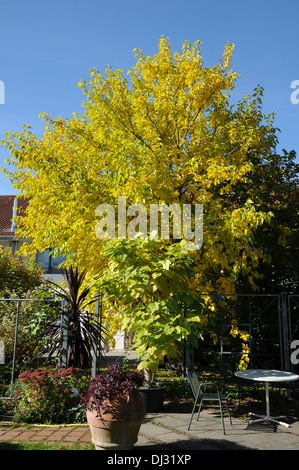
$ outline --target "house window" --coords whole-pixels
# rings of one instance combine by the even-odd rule
[[[51,274],[60,273],[59,265],[65,260],[65,256],[60,256],[54,257],[49,253],[51,253],[51,249],[47,249],[42,252],[38,252],[36,259],[37,263],[47,274]]]

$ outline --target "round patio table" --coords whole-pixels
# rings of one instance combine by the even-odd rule
[[[285,416],[271,417],[270,412],[269,389],[269,383],[274,382],[283,382],[294,381],[299,379],[299,375],[290,372],[284,371],[273,370],[263,369],[246,369],[248,370],[236,371],[235,375],[240,378],[245,379],[261,382],[265,382],[266,404],[266,416],[256,415],[254,412],[249,414],[260,418],[255,420],[250,421],[250,424],[255,423],[260,423],[266,421],[272,422],[288,427],[290,426],[286,423],[278,420],[283,419],[287,417]]]

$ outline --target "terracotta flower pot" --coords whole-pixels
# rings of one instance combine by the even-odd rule
[[[138,391],[134,391],[128,395],[123,394],[118,396],[111,402],[107,402],[109,408],[99,414],[96,410],[91,411],[87,410],[87,420],[91,431],[92,441],[97,450],[120,450],[131,449],[138,440],[138,433],[145,414],[144,405]]]

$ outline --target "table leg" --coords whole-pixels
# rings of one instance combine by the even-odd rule
[[[264,416],[258,415],[254,413],[250,413],[250,415],[254,415],[260,419],[252,420],[251,419],[250,424],[254,424],[264,422],[266,421],[271,422],[282,425],[289,428],[289,424],[277,420],[281,419],[285,419],[286,417],[287,416],[283,416],[271,417],[270,412],[269,388],[269,386],[268,382],[265,382],[266,403],[266,416]]]

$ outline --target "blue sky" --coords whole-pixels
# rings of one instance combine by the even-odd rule
[[[0,80],[5,86],[5,103],[0,105],[0,138],[4,137],[6,131],[19,132],[25,123],[32,126],[34,132],[40,137],[44,124],[37,114],[44,112],[52,117],[69,117],[74,112],[80,112],[83,95],[77,84],[79,80],[89,79],[89,70],[95,67],[102,73],[108,63],[113,69],[120,68],[129,69],[134,63],[133,48],[142,49],[147,56],[157,53],[159,40],[162,35],[168,37],[173,51],[180,50],[184,41],[202,41],[202,55],[206,66],[213,65],[220,59],[227,40],[236,45],[231,68],[241,74],[234,95],[237,100],[246,92],[251,93],[258,84],[264,87],[264,113],[276,112],[276,126],[280,129],[278,149],[296,150],[299,158],[299,104],[292,104],[290,98],[292,92],[291,83],[299,78],[299,67],[298,24],[299,0],[253,0],[249,1],[235,0],[80,0],[53,0],[49,2],[33,0],[11,0],[0,3]],[[15,190],[0,171],[0,194],[16,194]],[[0,167],[8,153],[0,148]]]

